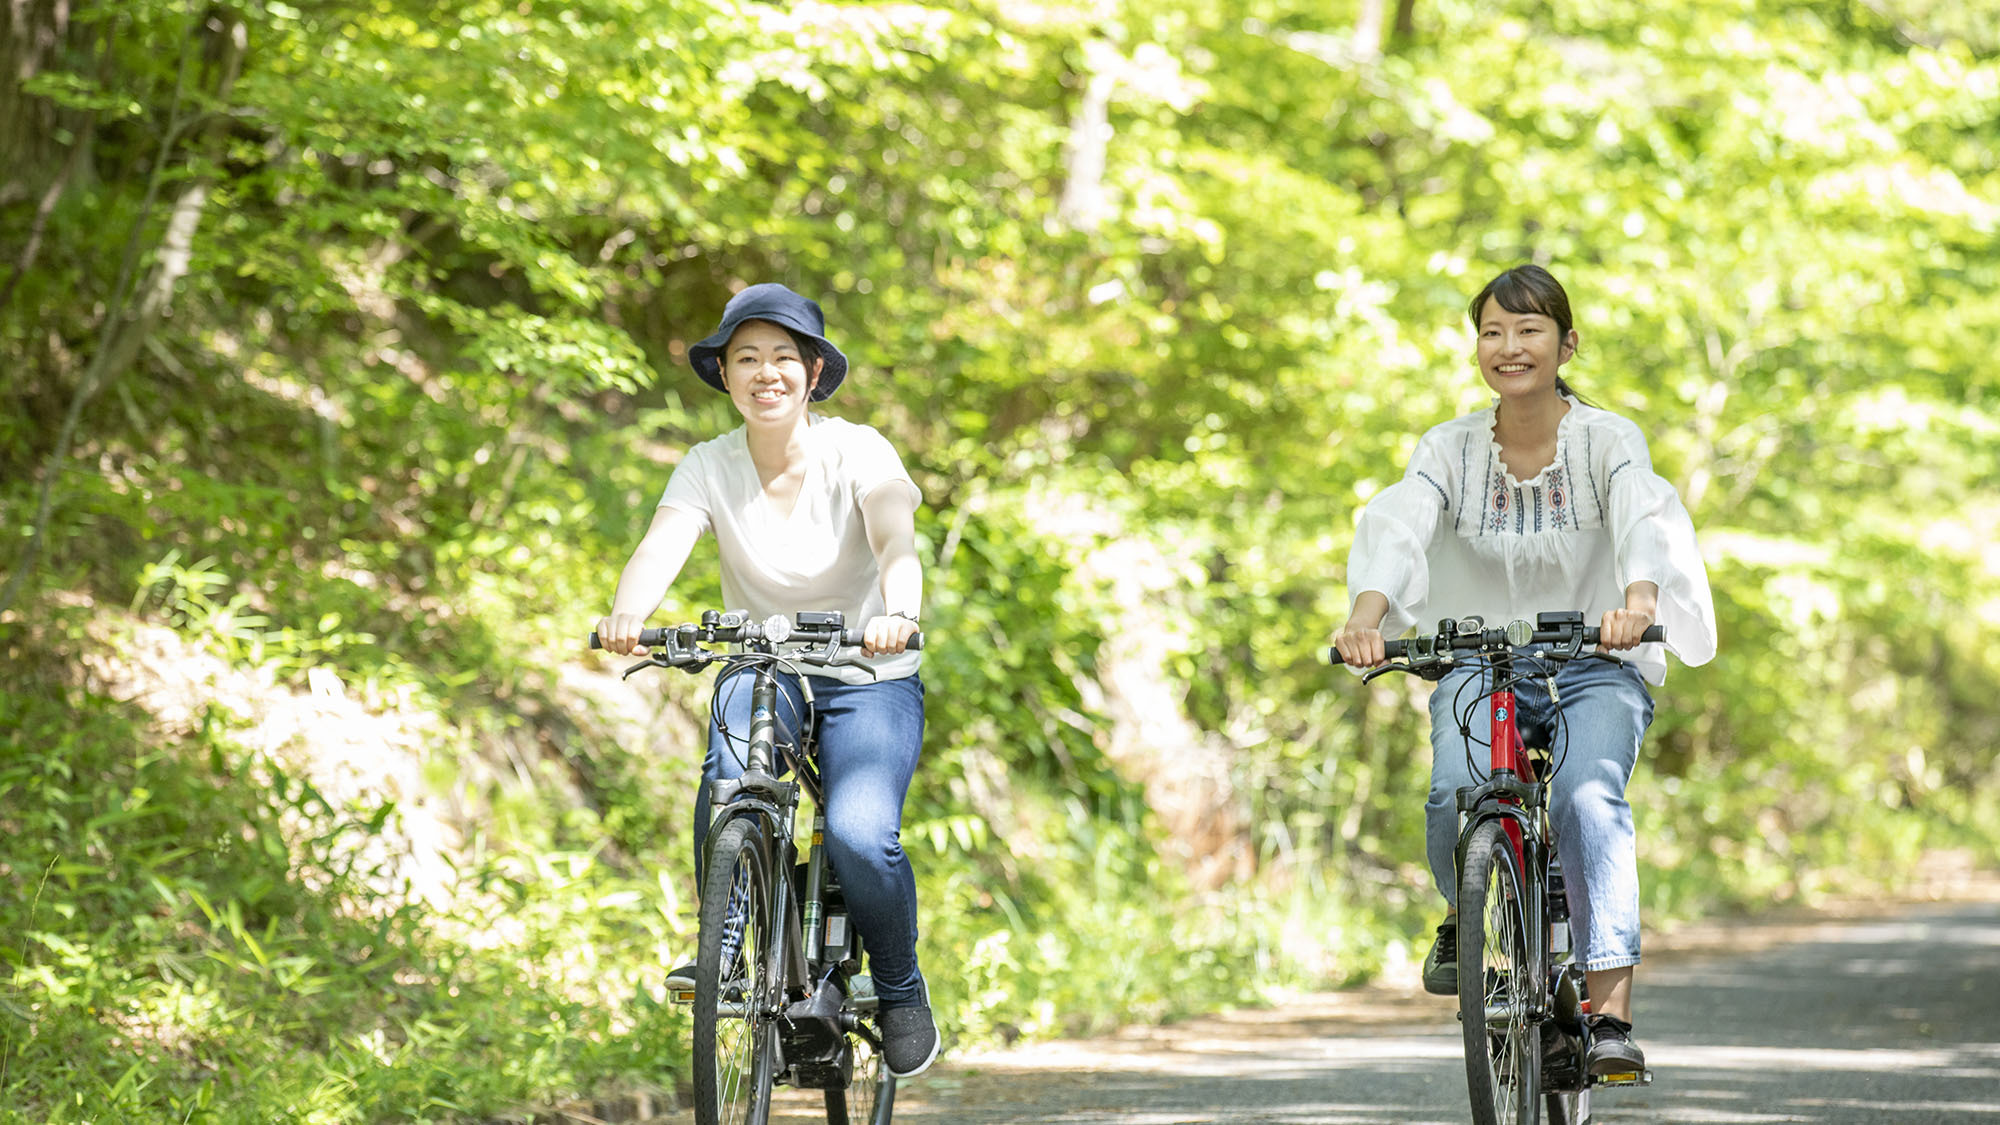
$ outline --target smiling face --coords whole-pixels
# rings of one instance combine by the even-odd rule
[[[1496,297],[1488,297],[1479,315],[1477,357],[1485,383],[1504,399],[1553,393],[1560,367],[1573,356],[1579,339],[1573,329],[1563,333],[1553,317],[1535,312],[1517,313],[1505,309]]]
[[[812,389],[816,386],[823,362],[816,353],[802,352],[799,343],[784,329],[767,321],[749,320],[740,325],[728,340],[720,360],[724,382],[732,401],[747,422],[754,425],[783,425],[795,423],[806,411]]]

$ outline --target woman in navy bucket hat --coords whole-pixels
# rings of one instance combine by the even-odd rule
[[[721,371],[721,358],[727,341],[744,321],[756,319],[775,324],[795,335],[810,340],[824,366],[810,400],[823,401],[831,396],[845,377],[848,365],[846,357],[824,336],[824,316],[818,304],[778,283],[762,283],[745,288],[727,303],[718,331],[689,347],[689,360],[698,376],[715,389],[727,390]]]
[[[745,424],[688,450],[670,476],[646,534],[622,572],[611,611],[596,627],[606,650],[628,654],[704,532],[716,534],[725,604],[757,619],[809,610],[837,610],[863,627],[865,667],[829,669],[813,673],[814,715],[828,821],[825,843],[868,956],[885,1035],[884,1062],[899,1079],[923,1072],[936,1057],[940,1042],[916,956],[917,912],[914,878],[899,839],[902,808],[921,749],[924,722],[920,654],[906,647],[918,628],[923,576],[915,546],[914,513],[921,496],[891,444],[870,426],[814,414],[808,404],[828,399],[847,374],[847,358],[828,340],[820,306],[781,284],[748,286],[727,303],[718,329],[689,348],[689,361],[702,381],[728,394]],[[714,782],[742,774],[741,733],[750,728],[749,677],[719,683],[694,822],[697,863],[707,826],[708,793]],[[781,714],[803,715],[803,694],[796,679],[780,674]],[[669,988],[693,989],[692,964],[670,973]]]

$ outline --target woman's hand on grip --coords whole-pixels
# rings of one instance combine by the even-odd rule
[[[919,624],[910,618],[895,614],[872,617],[864,628],[864,651],[870,656],[902,653],[910,638],[919,631]]]
[[[1640,643],[1645,630],[1655,624],[1654,614],[1640,610],[1628,609],[1613,609],[1605,612],[1601,620],[1599,635],[1599,648],[1608,651],[1619,651],[1633,649]]]
[[[1386,658],[1384,640],[1379,628],[1361,625],[1351,618],[1334,633],[1333,644],[1345,664],[1356,667],[1371,667],[1384,663]]]
[[[599,619],[596,629],[600,643],[604,649],[618,655],[630,655],[637,649],[640,633],[644,626],[645,617],[630,613],[615,613]]]

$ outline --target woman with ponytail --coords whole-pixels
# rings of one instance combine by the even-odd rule
[[[1420,439],[1403,480],[1375,496],[1362,515],[1348,562],[1351,615],[1334,637],[1345,664],[1364,669],[1384,662],[1384,640],[1423,622],[1477,615],[1494,626],[1547,611],[1581,610],[1600,623],[1602,646],[1621,660],[1567,662],[1555,679],[1514,684],[1523,735],[1550,748],[1562,764],[1552,780],[1551,814],[1592,1005],[1588,1059],[1593,1074],[1642,1069],[1645,1056],[1631,1037],[1633,971],[1641,955],[1634,823],[1624,793],[1654,708],[1646,685],[1664,682],[1665,645],[1639,642],[1646,627],[1661,623],[1676,655],[1689,666],[1705,663],[1716,651],[1711,595],[1690,518],[1673,486],[1654,472],[1644,434],[1632,421],[1584,402],[1559,374],[1579,347],[1566,291],[1547,270],[1532,264],[1506,270],[1485,286],[1469,304],[1480,374],[1497,397],[1490,407],[1434,427]],[[1473,749],[1461,735],[1451,706],[1477,668],[1448,672],[1431,697],[1433,760],[1426,824],[1428,860],[1449,912],[1424,963],[1424,987],[1439,995],[1457,992],[1455,885],[1456,791],[1470,784]],[[1484,738],[1483,721],[1473,723],[1473,741]]]

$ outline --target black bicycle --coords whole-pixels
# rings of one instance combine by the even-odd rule
[[[1592,1088],[1651,1084],[1651,1071],[1593,1076],[1588,1071],[1583,1020],[1589,1005],[1584,973],[1569,950],[1567,900],[1548,813],[1549,781],[1562,765],[1547,748],[1526,748],[1515,721],[1515,685],[1531,679],[1545,679],[1554,692],[1554,674],[1564,662],[1581,659],[1617,659],[1595,649],[1600,633],[1578,612],[1558,612],[1490,629],[1478,617],[1441,621],[1437,633],[1384,643],[1389,662],[1365,673],[1364,681],[1389,673],[1410,673],[1435,681],[1457,667],[1485,668],[1482,692],[1452,709],[1468,749],[1473,743],[1470,718],[1484,702],[1490,722],[1490,766],[1485,783],[1459,789],[1455,798],[1463,823],[1456,853],[1459,999],[1470,1100],[1476,1125],[1537,1125],[1545,1105],[1551,1123],[1579,1125],[1589,1119]],[[1642,634],[1645,641],[1664,641],[1664,630],[1654,625]],[[1331,662],[1344,663],[1336,649]]]
[[[647,658],[627,669],[624,676],[655,666],[697,673],[714,664],[752,671],[751,719],[741,777],[713,784],[702,867],[695,989],[675,998],[693,1004],[693,1065],[697,1125],[766,1125],[777,1085],[823,1091],[827,1118],[833,1125],[889,1125],[897,1082],[886,1069],[873,989],[855,989],[863,945],[849,923],[841,888],[821,849],[825,827],[823,790],[812,742],[812,692],[803,668],[860,665],[842,650],[860,646],[863,637],[836,612],[806,612],[754,623],[745,614],[710,611],[696,624],[641,631]],[[793,673],[805,699],[795,744],[779,722],[778,671]],[[800,862],[793,834],[802,788],[815,809],[808,855]],[[727,673],[717,677],[717,693],[733,680]],[[704,645],[739,645],[738,651],[719,651]],[[907,646],[922,648],[920,633]]]

